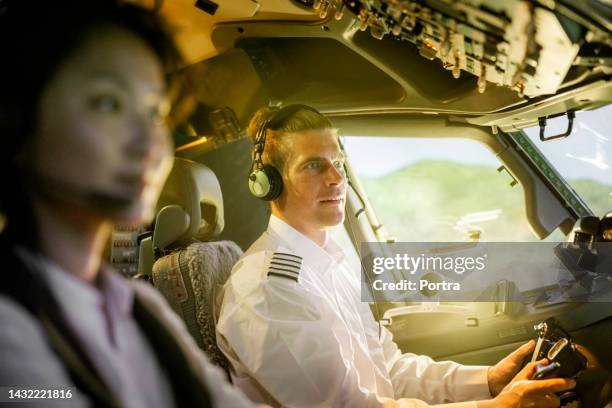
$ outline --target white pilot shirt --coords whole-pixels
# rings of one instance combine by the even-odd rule
[[[387,399],[416,398],[403,400],[397,405],[408,408],[422,407],[449,402],[485,399],[491,398],[487,381],[487,366],[465,366],[452,362],[434,362],[430,357],[401,352],[392,340],[392,335],[385,327],[379,337],[379,328],[366,302],[361,302],[359,271],[351,270],[341,250],[330,238],[323,248],[275,216],[271,216],[267,230],[250,248],[235,266],[223,292],[223,301],[217,328],[218,344],[234,366],[233,381],[253,400],[276,406],[301,407],[381,407]],[[443,405],[458,408],[476,408],[475,401]]]

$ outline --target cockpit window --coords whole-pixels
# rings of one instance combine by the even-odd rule
[[[356,137],[346,137],[344,143],[350,162],[365,190],[380,220],[395,239],[402,242],[499,241],[529,242],[539,240],[530,230],[525,214],[524,196],[520,184],[511,185],[513,179],[504,171],[497,171],[502,164],[485,146],[475,141],[463,139]],[[563,235],[557,231],[546,239],[554,242],[564,240]]]
[[[570,137],[541,142],[539,135],[539,125],[523,130],[561,175],[589,206],[595,215],[600,216],[606,212],[612,210],[612,104],[593,111],[582,111],[576,112],[573,129]],[[565,132],[567,128],[567,118],[548,119],[546,129],[546,136]]]

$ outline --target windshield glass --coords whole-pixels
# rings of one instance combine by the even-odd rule
[[[408,242],[493,241],[538,241],[537,237],[531,232],[525,215],[524,194],[520,185],[515,183],[508,173],[499,170],[501,164],[491,151],[477,141],[462,139],[369,137],[344,137],[344,145],[349,159],[379,219],[392,237],[399,241]],[[558,241],[564,238],[560,231],[550,235],[547,240]]]
[[[539,136],[539,126],[523,129],[528,136],[569,184],[582,198],[591,209],[595,215],[600,216],[612,208],[612,104],[593,111],[585,111],[577,112],[572,133],[569,137],[542,142]],[[548,119],[545,133],[546,137],[566,132],[567,126],[567,117]]]

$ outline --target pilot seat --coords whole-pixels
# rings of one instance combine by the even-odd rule
[[[203,164],[176,157],[173,168],[158,202],[154,228],[141,239],[139,255],[139,275],[146,276],[163,295],[174,310],[181,317],[200,348],[205,351],[213,363],[223,368],[229,376],[231,365],[216,345],[215,325],[219,312],[221,288],[228,278],[232,268],[242,254],[240,247],[232,241],[211,241],[223,231],[224,225],[223,200],[220,185],[214,173]]]

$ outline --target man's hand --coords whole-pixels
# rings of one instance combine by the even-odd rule
[[[535,373],[537,364],[546,364],[548,360],[544,359],[537,362],[533,362],[526,365],[499,394],[497,397],[492,400],[478,402],[478,408],[552,408],[559,407],[560,402],[559,398],[554,393],[571,389],[576,385],[574,380],[568,379],[555,378],[542,380],[530,380]]]
[[[524,358],[533,353],[535,346],[535,341],[531,340],[510,354],[488,370],[488,384],[490,393],[493,397],[497,396],[519,371]]]

